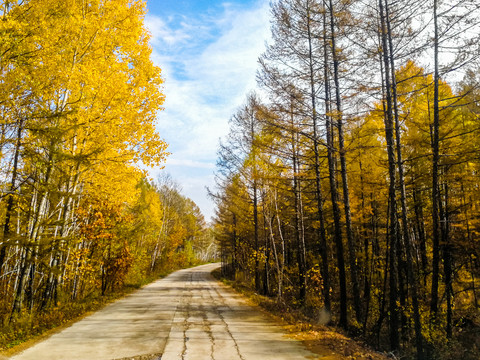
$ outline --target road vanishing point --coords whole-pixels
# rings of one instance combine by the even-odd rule
[[[287,337],[282,327],[256,308],[248,305],[244,298],[213,278],[210,273],[220,265],[208,264],[189,269],[181,270],[148,285],[130,295],[75,323],[64,330],[12,357],[11,360],[221,360],[274,360],[318,359],[318,355],[313,354],[304,348],[301,342]]]

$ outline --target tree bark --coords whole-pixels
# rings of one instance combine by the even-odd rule
[[[13,164],[11,181],[5,214],[5,220],[3,228],[3,232],[2,243],[0,246],[0,275],[2,274],[2,270],[5,260],[7,252],[9,239],[11,232],[11,219],[13,211],[14,205],[14,194],[17,189],[18,165],[22,136],[24,121],[23,119],[20,119],[18,124],[17,135]]]
[[[336,123],[338,130],[339,151],[342,183],[343,187],[343,200],[345,215],[345,223],[346,227],[347,243],[349,255],[350,275],[352,284],[353,296],[353,304],[357,321],[361,323],[362,319],[361,306],[356,259],[356,252],[351,223],[351,216],[347,168],[345,153],[343,126],[342,102],[341,100],[339,80],[339,61],[337,53],[336,42],[335,20],[332,0],[329,0],[330,26],[331,33],[330,33],[332,52],[333,68],[333,74],[335,87]]]
[[[336,180],[335,175],[335,166],[333,150],[334,148],[333,141],[333,137],[330,117],[328,114],[330,106],[329,105],[329,98],[327,94],[326,99],[327,116],[326,114],[327,143],[327,155],[329,174],[330,191],[332,206],[334,221],[334,238],[336,250],[337,264],[339,271],[340,301],[340,318],[339,323],[342,328],[346,329],[348,325],[347,320],[347,299],[346,278],[343,243],[341,231],[340,216],[340,210],[338,204],[338,197]]]
[[[441,222],[441,233],[443,256],[443,261],[445,284],[445,293],[447,306],[446,329],[446,334],[448,339],[451,339],[453,330],[452,326],[453,314],[453,297],[452,274],[452,255],[450,239],[449,216],[449,188],[445,177],[443,186],[444,192],[444,204],[439,206]]]
[[[319,152],[319,144],[317,127],[318,125],[318,115],[316,105],[316,93],[314,65],[313,61],[314,57],[312,45],[312,38],[311,25],[310,10],[308,7],[307,12],[307,28],[309,51],[310,96],[312,109],[312,119],[313,141],[314,160],[315,180],[315,191],[317,206],[317,213],[319,224],[319,228],[318,230],[320,254],[322,261],[321,271],[323,280],[323,292],[325,308],[327,311],[331,311],[330,290],[330,281],[328,265],[328,249],[327,245],[323,211],[323,197],[321,184]],[[326,71],[326,63],[324,67]]]
[[[403,247],[406,253],[407,263],[406,263],[408,278],[410,279],[412,292],[412,304],[414,315],[414,321],[417,355],[417,360],[423,360],[423,344],[421,330],[421,323],[418,299],[418,279],[414,268],[412,251],[412,247],[408,225],[407,212],[406,193],[402,155],[401,128],[400,126],[398,108],[395,60],[394,56],[392,34],[388,0],[385,0],[385,20],[387,27],[391,72],[391,86],[393,98],[394,117],[395,121],[396,147],[397,162],[400,193],[402,219]]]
[[[397,243],[398,239],[397,226],[396,185],[396,172],[393,116],[391,93],[390,72],[390,65],[388,51],[387,30],[385,20],[385,12],[383,4],[383,0],[379,0],[379,7],[381,26],[381,36],[384,66],[384,72],[386,103],[385,126],[385,134],[387,145],[387,149],[389,173],[389,232],[390,244],[389,253],[390,258],[389,279],[389,330],[390,346],[392,350],[396,350],[400,347],[399,334],[399,316],[397,302],[398,298],[397,279],[398,272],[397,265]]]
[[[292,125],[291,134],[292,157],[293,173],[293,184],[295,223],[295,236],[297,247],[297,257],[299,281],[299,303],[304,304],[306,297],[306,278],[305,247],[303,227],[303,218],[301,198],[301,183],[298,174],[299,167],[298,162],[298,151],[297,147],[298,139],[297,140],[298,133],[294,129],[294,123],[293,104],[292,102],[291,115],[291,127]]]
[[[439,217],[438,208],[440,199],[439,194],[438,177],[439,169],[439,84],[438,39],[438,35],[437,0],[434,0],[433,12],[434,28],[434,99],[433,128],[432,151],[433,158],[432,163],[432,202],[433,246],[432,251],[433,255],[432,264],[432,274],[431,297],[430,310],[432,318],[436,317],[438,310],[438,293],[439,273],[440,251]]]

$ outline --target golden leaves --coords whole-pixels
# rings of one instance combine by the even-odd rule
[[[2,58],[1,69],[3,94],[10,94],[10,113],[23,114],[28,120],[26,137],[32,153],[42,154],[45,147],[56,153],[53,157],[54,165],[59,169],[74,168],[88,191],[96,189],[102,193],[133,194],[140,174],[133,167],[143,164],[150,166],[159,166],[165,159],[167,146],[155,131],[155,118],[163,103],[161,70],[150,60],[151,50],[148,43],[149,36],[144,26],[145,2],[137,0],[77,1],[33,0],[25,4],[13,5],[0,24],[1,47],[8,56]],[[31,162],[34,168],[38,163],[38,157],[24,159],[26,166]]]

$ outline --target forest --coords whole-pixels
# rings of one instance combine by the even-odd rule
[[[215,253],[213,237],[197,205],[181,194],[181,188],[166,174],[152,180],[145,169],[152,167],[160,168],[167,155],[167,146],[155,131],[155,121],[164,101],[161,70],[152,63],[148,32],[144,25],[145,1],[82,1],[31,0],[29,1],[1,1],[0,47],[0,349],[6,348],[76,317],[115,292],[138,286],[176,269],[212,259]]]
[[[259,59],[257,75],[258,89],[248,95],[244,104],[230,118],[230,132],[219,145],[215,188],[211,195],[216,202],[215,233],[221,249],[223,275],[244,283],[258,293],[276,299],[282,306],[299,311],[316,321],[337,326],[397,358],[434,359],[478,359],[480,355],[480,253],[480,46],[480,2],[473,0],[440,1],[372,0],[277,0],[271,2],[271,38]]]

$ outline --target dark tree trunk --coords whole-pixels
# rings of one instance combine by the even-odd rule
[[[269,236],[267,232],[267,218],[265,206],[265,200],[262,203],[263,214],[264,242],[264,259],[265,257],[263,276],[263,294],[267,296],[270,294],[269,277],[269,269],[270,253],[269,240]],[[264,199],[264,192],[262,195]]]
[[[305,246],[304,240],[302,212],[301,209],[301,187],[300,180],[298,177],[298,151],[297,146],[298,140],[297,138],[298,134],[294,130],[293,107],[292,103],[291,114],[291,127],[292,125],[291,134],[292,157],[293,169],[293,186],[295,221],[295,236],[297,248],[297,257],[299,281],[299,303],[304,304],[306,297],[306,279]]]
[[[439,158],[439,75],[438,52],[437,0],[434,0],[434,73],[434,102],[432,152],[433,157],[432,166],[432,208],[433,240],[433,246],[432,251],[433,255],[432,264],[432,275],[431,298],[430,309],[432,318],[435,318],[438,311],[438,293],[439,273],[440,251],[439,217],[438,208],[440,199],[439,194],[438,178]]]
[[[253,195],[253,211],[254,233],[255,261],[255,288],[258,293],[261,289],[260,280],[259,251],[259,243],[258,204],[258,189],[256,167],[256,160],[254,157],[253,162],[254,169],[253,170],[253,183],[252,187]],[[251,116],[250,123],[250,144],[252,148],[255,141],[256,132],[255,132],[253,115],[249,115]]]
[[[427,268],[428,266],[426,244],[426,239],[424,223],[423,206],[421,199],[420,191],[416,187],[413,191],[413,195],[415,214],[417,233],[418,241],[417,241],[420,253],[420,257],[421,265],[420,274],[423,278],[423,281],[425,288],[426,286]]]
[[[389,173],[389,223],[389,255],[390,259],[389,278],[389,330],[390,346],[392,350],[397,350],[400,344],[399,337],[399,316],[397,303],[398,297],[398,288],[397,250],[397,243],[398,239],[397,226],[396,186],[396,164],[395,155],[394,132],[390,76],[390,65],[388,51],[387,30],[385,20],[385,13],[383,4],[383,0],[379,0],[379,8],[381,24],[381,37],[383,50],[384,72],[386,103],[385,126],[385,133],[387,145],[387,149]]]
[[[233,257],[232,261],[233,265],[233,272],[232,276],[234,281],[236,278],[236,273],[238,269],[237,250],[237,229],[236,231],[237,223],[236,214],[234,213],[232,214],[233,218],[233,231],[232,235],[233,251]]]
[[[444,191],[444,204],[439,206],[441,221],[441,233],[443,256],[443,262],[445,282],[445,292],[447,307],[447,313],[446,334],[448,339],[452,338],[453,301],[452,271],[452,256],[450,239],[449,218],[449,188],[445,178],[443,187]]]
[[[17,135],[14,157],[13,162],[12,175],[8,198],[7,202],[7,206],[5,210],[5,220],[3,228],[3,236],[2,240],[3,244],[0,247],[0,275],[2,274],[2,270],[6,257],[9,239],[11,232],[11,219],[14,208],[14,193],[17,189],[18,165],[22,136],[24,120],[20,119],[18,124]]]
[[[332,0],[329,0],[330,28],[330,34],[332,51],[333,69],[333,78],[335,86],[336,122],[338,133],[340,161],[342,183],[343,187],[343,200],[345,215],[346,232],[349,255],[350,275],[352,284],[353,296],[353,306],[355,310],[355,314],[358,322],[361,322],[361,306],[358,278],[358,274],[356,262],[356,249],[351,226],[351,215],[349,194],[347,169],[345,152],[343,126],[342,103],[340,94],[339,75],[339,62],[337,54],[335,23],[335,19]]]
[[[335,164],[333,150],[333,136],[330,118],[327,114],[326,118],[327,140],[327,156],[329,172],[330,191],[334,221],[334,238],[336,250],[337,264],[339,272],[340,298],[340,326],[346,329],[348,325],[347,320],[347,300],[346,277],[343,242],[341,230],[340,211],[338,204],[338,197],[336,180],[335,175]]]
[[[343,244],[341,228],[340,211],[338,204],[338,197],[335,166],[334,151],[334,137],[331,120],[329,115],[331,107],[330,87],[327,70],[325,80],[325,102],[326,118],[327,156],[329,175],[330,191],[334,221],[334,239],[336,250],[337,265],[339,272],[340,300],[340,314],[339,325],[345,329],[348,327],[347,308],[347,299],[346,276]],[[326,43],[327,37],[326,25],[327,25],[326,15],[324,15],[324,48],[325,66],[328,67],[328,55]]]
[[[317,204],[317,214],[319,222],[319,230],[318,230],[320,254],[322,259],[322,264],[321,269],[323,281],[323,294],[325,307],[327,311],[331,311],[330,290],[330,284],[328,262],[328,251],[323,212],[323,197],[321,184],[319,152],[318,145],[319,145],[317,129],[318,123],[318,116],[316,106],[316,91],[314,74],[312,40],[311,28],[310,9],[307,9],[308,13],[307,20],[307,25],[309,49],[310,90],[312,113],[313,143],[314,159],[315,181],[315,192]],[[325,62],[325,73],[327,70],[327,66]]]
[[[401,135],[401,130],[398,111],[396,77],[395,70],[395,62],[393,50],[393,45],[388,0],[385,0],[385,16],[387,28],[391,71],[391,83],[393,99],[394,115],[395,122],[396,144],[397,162],[399,181],[402,220],[403,246],[405,250],[407,260],[405,265],[412,291],[412,303],[414,315],[414,323],[417,352],[417,359],[423,360],[423,344],[421,330],[421,324],[418,299],[418,279],[414,267],[411,242],[408,224],[407,215],[406,190],[405,186],[404,171],[402,156]],[[401,289],[403,293],[403,285]],[[405,323],[403,327],[407,327]]]

